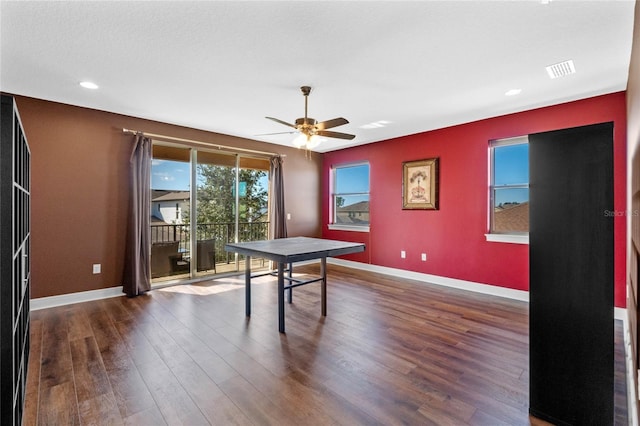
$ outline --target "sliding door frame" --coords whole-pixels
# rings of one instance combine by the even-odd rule
[[[177,280],[187,283],[209,278],[215,276],[225,275],[225,273],[198,274],[197,233],[198,228],[197,217],[197,197],[198,189],[197,185],[198,173],[198,152],[218,152],[234,157],[234,201],[235,205],[234,212],[234,242],[239,242],[240,230],[240,176],[241,162],[243,158],[263,159],[268,161],[268,157],[262,153],[250,153],[236,152],[229,150],[216,150],[212,147],[208,149],[194,146],[190,144],[153,139],[153,145],[189,150],[188,156],[190,169],[189,178],[189,250],[192,260],[189,266],[188,277],[181,275],[176,276]],[[228,274],[236,274],[240,269],[240,259],[237,253],[234,253],[235,270]],[[153,284],[160,285],[169,283],[174,284],[176,280],[170,280],[166,282],[157,281]],[[267,188],[267,207],[270,203],[270,192]]]

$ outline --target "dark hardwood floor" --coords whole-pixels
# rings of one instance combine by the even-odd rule
[[[271,277],[256,279],[252,289],[253,305],[252,318],[245,319],[243,277],[226,278],[194,285],[158,289],[138,298],[119,297],[32,312],[31,350],[24,425],[124,424],[133,425],[269,424],[280,425],[465,425],[513,425],[544,424],[528,416],[528,304],[329,265],[328,317],[321,318],[319,283],[295,289],[293,304],[286,307],[286,335],[278,334],[276,281]],[[627,424],[622,327],[616,324],[616,424]],[[295,272],[317,273],[318,265],[298,267]]]

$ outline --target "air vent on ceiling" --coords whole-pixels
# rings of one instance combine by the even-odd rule
[[[554,79],[560,77],[576,73],[574,64],[572,60],[568,60],[563,62],[551,65],[546,67],[546,70],[550,78]]]

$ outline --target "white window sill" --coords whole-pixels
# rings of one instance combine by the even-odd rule
[[[336,224],[329,224],[327,225],[329,230],[341,230],[345,231],[362,232],[369,232],[371,228],[367,225],[368,226],[356,226],[352,225]]]
[[[527,234],[520,235],[512,234],[485,234],[486,241],[493,242],[509,243],[520,244],[529,244],[529,235]]]

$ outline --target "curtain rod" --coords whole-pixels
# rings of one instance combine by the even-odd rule
[[[156,139],[168,141],[189,143],[202,145],[212,147],[216,147],[219,149],[226,149],[236,151],[265,155],[286,157],[286,154],[281,154],[275,153],[242,148],[234,147],[211,143],[187,139],[157,134],[149,133],[123,128],[123,133],[134,134],[142,134],[153,139]]]

